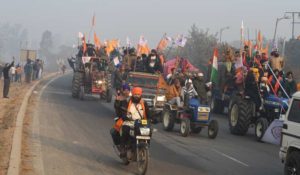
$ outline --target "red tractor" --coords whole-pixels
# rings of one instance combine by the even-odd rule
[[[107,64],[107,60],[100,57],[77,57],[75,64],[75,69],[72,86],[72,96],[75,98],[79,98],[79,99],[83,100],[86,94],[98,94],[100,98],[100,99],[104,99],[109,103],[111,102],[112,98],[111,77],[111,73],[107,70],[108,66]]]

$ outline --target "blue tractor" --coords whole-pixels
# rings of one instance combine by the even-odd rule
[[[202,128],[207,127],[208,127],[208,137],[213,139],[217,137],[218,131],[218,122],[215,120],[211,119],[211,115],[209,106],[205,105],[201,105],[198,99],[194,98],[193,98],[188,101],[188,103],[184,109],[178,109],[178,107],[167,103],[165,105],[162,116],[164,130],[168,131],[172,131],[174,127],[175,122],[176,123],[180,124],[180,132],[183,137],[187,137],[190,133],[194,133],[197,134],[201,132]]]
[[[286,98],[278,97],[274,95],[269,95],[263,98],[262,103],[262,109],[258,110],[255,103],[251,98],[247,97],[236,96],[231,99],[229,106],[229,111],[228,115],[229,123],[229,127],[232,134],[240,135],[244,135],[247,133],[249,126],[255,126],[255,135],[257,140],[260,142],[265,132],[274,119],[278,119],[282,113],[284,115],[288,108],[288,99]]]

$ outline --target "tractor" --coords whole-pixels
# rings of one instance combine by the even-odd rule
[[[86,94],[95,94],[99,95],[99,98],[106,100],[106,102],[110,103],[112,99],[111,77],[111,73],[108,71],[108,67],[107,60],[101,57],[96,56],[95,51],[93,45],[89,44],[87,50],[88,55],[95,55],[93,56],[82,56],[82,49],[80,49],[75,61],[74,70],[73,80],[72,85],[72,97],[77,98],[84,100]]]

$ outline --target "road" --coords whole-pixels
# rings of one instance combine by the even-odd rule
[[[42,92],[39,103],[33,122],[35,145],[35,157],[34,165],[38,174],[43,174],[52,175],[61,174],[65,175],[82,174],[86,175],[93,174],[113,174],[117,175],[122,174],[136,174],[136,164],[133,163],[128,166],[124,166],[116,154],[112,146],[112,140],[109,131],[113,124],[114,111],[112,105],[103,101],[99,101],[94,97],[89,97],[84,101],[77,100],[72,98],[70,92],[72,76],[66,75],[51,82]],[[283,174],[283,166],[278,157],[279,146],[256,142],[252,131],[244,137],[232,135],[229,133],[227,120],[225,116],[218,115],[214,115],[220,124],[219,134],[215,140],[212,140],[207,137],[207,129],[203,130],[199,135],[192,135],[186,138],[181,137],[177,127],[174,132],[164,132],[160,123],[154,126],[158,131],[154,133],[150,149],[150,162],[147,175],[180,175],[184,174],[193,175],[278,175]]]

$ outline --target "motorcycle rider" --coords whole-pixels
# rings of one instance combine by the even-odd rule
[[[125,146],[130,136],[130,128],[134,127],[134,124],[135,120],[139,120],[144,119],[150,120],[149,111],[147,104],[141,99],[142,95],[142,88],[138,87],[134,87],[132,90],[132,96],[126,106],[127,108],[127,115],[123,115],[122,117],[124,122],[123,122],[121,130],[121,150],[120,157],[125,157],[126,153]],[[124,105],[123,103],[123,107],[125,107]]]

